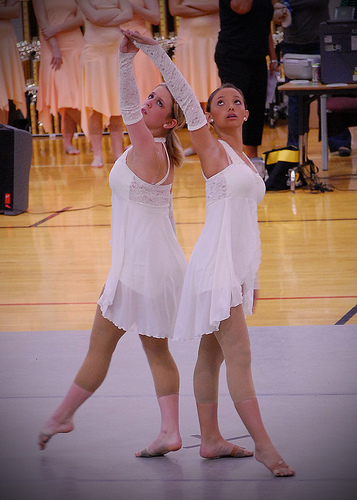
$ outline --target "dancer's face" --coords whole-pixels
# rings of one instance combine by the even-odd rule
[[[212,100],[211,105],[211,109],[208,115],[208,121],[221,128],[241,127],[243,123],[248,117],[248,112],[245,107],[244,99],[241,93],[235,89],[227,87],[219,90]]]
[[[173,108],[173,99],[166,86],[160,85],[149,94],[148,98],[144,101],[141,110],[146,124],[150,129],[161,127],[168,129],[172,128],[177,121],[172,118]]]

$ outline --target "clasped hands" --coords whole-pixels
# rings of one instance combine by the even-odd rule
[[[122,34],[124,35],[119,48],[122,53],[131,53],[138,52],[139,49],[134,45],[134,41],[141,44],[152,45],[158,45],[158,43],[155,39],[141,35],[138,31],[134,31],[121,29]]]

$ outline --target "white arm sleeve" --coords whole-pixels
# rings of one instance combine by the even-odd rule
[[[139,122],[142,118],[140,97],[133,70],[133,61],[136,53],[121,53],[119,49],[119,104],[125,125],[131,125]]]
[[[158,68],[162,74],[169,90],[174,98],[181,108],[185,116],[189,131],[195,131],[208,124],[199,102],[192,89],[176,66],[160,45],[151,45],[134,42],[134,44],[144,52],[154,63]]]

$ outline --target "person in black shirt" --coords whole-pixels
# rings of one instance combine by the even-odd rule
[[[270,69],[273,71],[277,69],[277,63],[274,45],[272,40],[270,26],[273,16],[275,2],[270,0],[219,0],[220,29],[215,54],[215,59],[222,84],[231,83],[242,91],[246,99],[249,118],[243,128],[243,140],[246,155],[253,161],[258,155],[258,147],[262,141],[264,122],[267,84],[267,69],[266,56],[270,55]]]

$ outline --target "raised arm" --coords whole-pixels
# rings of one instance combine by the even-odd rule
[[[90,4],[87,0],[76,0],[77,3],[86,19],[93,24],[106,27],[114,27],[131,20],[133,15],[133,11],[129,0],[118,0],[118,8],[109,8],[101,7],[100,3],[95,7]]]
[[[0,7],[0,19],[3,20],[9,20],[17,18],[20,16],[20,0],[7,0],[6,5]]]
[[[131,1],[133,12],[149,23],[156,26],[160,23],[160,11],[159,4],[158,0],[144,0],[144,7],[140,4],[135,3],[135,1]]]
[[[133,61],[138,49],[124,36],[119,48],[119,103],[123,119],[130,137],[131,145],[133,146],[132,151],[129,152],[127,161],[132,171],[142,179],[147,182],[151,182],[156,178],[158,171],[158,163],[161,159],[158,155],[158,148],[154,140],[152,133],[146,125],[143,118],[139,93],[133,70]],[[166,156],[164,160],[166,165]]]
[[[219,9],[219,0],[193,0],[189,1],[185,0],[169,0],[169,11],[172,16],[187,17],[197,17],[206,15],[211,14],[218,13]]]
[[[190,86],[172,61],[156,40],[145,37],[136,32],[122,30],[123,34],[127,37],[149,57],[159,69],[163,76],[167,86],[174,98],[180,106],[186,118],[187,126],[191,136],[192,144],[200,158],[202,168],[207,178],[228,165],[228,160],[223,148],[209,130],[206,119],[199,102]]]

